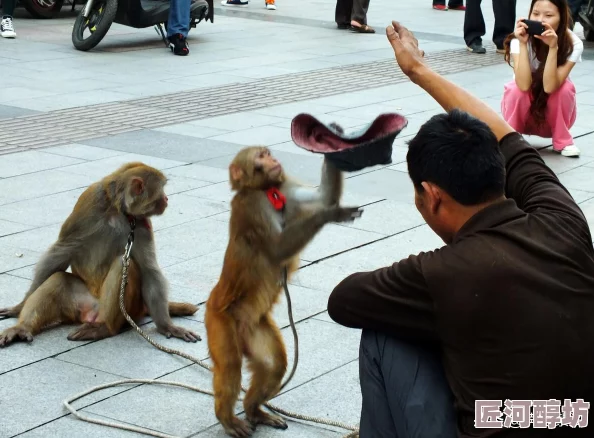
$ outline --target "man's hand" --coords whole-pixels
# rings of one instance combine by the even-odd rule
[[[418,41],[408,29],[396,21],[392,21],[392,25],[386,28],[386,35],[394,51],[396,59],[400,67],[405,74],[412,79],[412,76],[418,71],[420,67],[424,67],[424,51],[418,48]]]

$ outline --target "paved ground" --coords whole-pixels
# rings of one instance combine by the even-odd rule
[[[325,312],[329,291],[350,272],[381,267],[414,253],[442,246],[414,209],[412,188],[405,170],[406,141],[440,107],[400,74],[382,30],[390,19],[400,19],[416,32],[432,66],[498,108],[504,82],[511,79],[511,70],[493,50],[483,56],[467,54],[461,36],[463,13],[431,11],[429,2],[373,0],[368,22],[380,30],[377,35],[357,35],[333,29],[333,2],[278,0],[277,12],[266,11],[257,0],[240,12],[224,10],[218,5],[214,24],[201,24],[192,33],[190,58],[177,58],[167,52],[153,29],[135,30],[115,25],[94,52],[75,52],[69,40],[74,13],[63,12],[63,18],[47,21],[31,20],[23,10],[17,14],[17,41],[0,41],[2,72],[0,95],[0,219],[0,306],[17,304],[30,283],[34,263],[56,237],[61,224],[85,187],[126,161],[140,160],[164,170],[169,178],[170,207],[166,214],[154,221],[160,263],[171,284],[171,298],[203,304],[219,274],[226,241],[230,194],[226,168],[233,154],[246,144],[268,144],[291,172],[316,185],[319,177],[321,158],[300,150],[290,141],[290,119],[301,111],[353,128],[366,124],[383,111],[397,111],[409,117],[409,126],[396,141],[392,165],[348,175],[345,202],[366,205],[364,218],[349,226],[329,225],[304,252],[302,268],[290,286],[300,338],[300,364],[293,382],[273,402],[290,410],[357,424],[360,407],[357,366],[359,332],[334,325]],[[135,435],[81,422],[66,414],[61,400],[95,385],[125,378],[162,378],[210,388],[210,375],[189,362],[157,351],[132,331],[97,343],[72,343],[65,339],[71,328],[61,328],[38,335],[31,345],[17,344],[0,352],[0,437],[114,437]],[[76,403],[89,415],[126,422],[177,436],[224,436],[214,416],[212,398],[179,389],[138,386],[107,390]],[[573,133],[584,154],[578,160],[552,155],[548,139],[531,139],[594,222],[594,85],[594,48],[590,46],[572,75],[578,91],[578,117]],[[258,429],[256,436],[311,437],[338,437],[345,431],[291,422],[287,432]],[[190,345],[156,336],[157,340],[207,359],[206,342]],[[292,354],[292,342],[284,303],[275,311]],[[194,317],[177,321],[205,336],[202,308]],[[494,24],[489,1],[483,3],[489,32]],[[517,13],[524,14],[530,2],[519,0]],[[150,321],[143,327],[154,334]],[[0,329],[15,321],[3,320]]]

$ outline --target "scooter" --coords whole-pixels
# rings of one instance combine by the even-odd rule
[[[593,42],[594,40],[594,0],[590,0],[582,2],[581,9],[578,14],[578,19],[584,30],[584,36],[586,41]]]
[[[166,46],[170,47],[166,37],[166,29],[169,12],[170,0],[88,0],[84,7],[80,12],[75,21],[72,32],[72,41],[75,48],[81,51],[88,51],[95,47],[105,36],[113,23],[119,24],[139,29],[154,26],[157,32],[162,38]],[[195,28],[197,24],[204,20],[213,23],[214,19],[214,11],[213,0],[192,0],[190,12],[191,23],[190,27]],[[85,30],[89,29],[89,35],[85,37]]]

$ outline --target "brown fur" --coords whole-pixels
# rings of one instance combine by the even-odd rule
[[[278,392],[287,366],[287,355],[281,334],[271,315],[272,308],[278,301],[282,288],[280,281],[284,267],[290,276],[298,267],[299,253],[326,223],[350,221],[359,214],[356,208],[341,208],[337,204],[342,192],[342,173],[325,161],[320,191],[303,192],[302,187],[287,177],[282,170],[279,175],[272,177],[276,160],[270,157],[267,148],[252,147],[241,150],[230,165],[230,180],[232,188],[237,191],[231,203],[230,236],[219,281],[213,289],[206,304],[205,319],[209,349],[214,366],[215,413],[229,436],[242,437],[250,436],[255,425],[260,423],[283,429],[288,427],[282,418],[264,412],[260,407]],[[244,355],[248,360],[248,366],[252,374],[252,382],[244,400],[244,405],[248,423],[234,416],[234,407],[240,391],[242,359]],[[272,186],[278,187],[287,199],[284,216],[274,210],[264,191]],[[283,218],[286,222],[283,230],[281,226]]]
[[[148,314],[152,317],[160,333],[194,342],[199,339],[197,335],[172,323],[170,315],[191,315],[197,311],[197,307],[187,303],[167,303],[167,283],[157,263],[150,217],[163,214],[167,206],[167,198],[164,192],[166,178],[160,171],[136,161],[125,165],[88,188],[81,194],[72,212],[61,227],[58,239],[43,256],[36,266],[34,279],[23,301],[15,307],[0,310],[0,316],[19,317],[16,325],[0,333],[0,348],[16,340],[30,341],[46,326],[56,323],[80,323],[84,324],[67,337],[71,340],[95,340],[118,334],[127,323],[119,308],[119,295],[122,272],[121,258],[130,228],[127,216],[136,218],[135,240],[132,250],[125,296],[125,306],[132,319],[137,321]],[[72,273],[65,272],[70,266]]]

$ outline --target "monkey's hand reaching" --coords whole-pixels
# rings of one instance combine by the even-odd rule
[[[330,208],[330,213],[331,221],[339,223],[342,222],[353,222],[357,218],[362,217],[363,209],[356,207],[341,207],[338,206]]]
[[[168,338],[174,337],[182,339],[187,342],[194,342],[201,341],[201,337],[193,332],[182,327],[173,325],[163,328],[159,328],[158,332],[162,334]]]
[[[0,317],[2,317],[15,318],[19,316],[21,310],[19,306],[15,306],[15,307],[4,308],[0,309]]]

